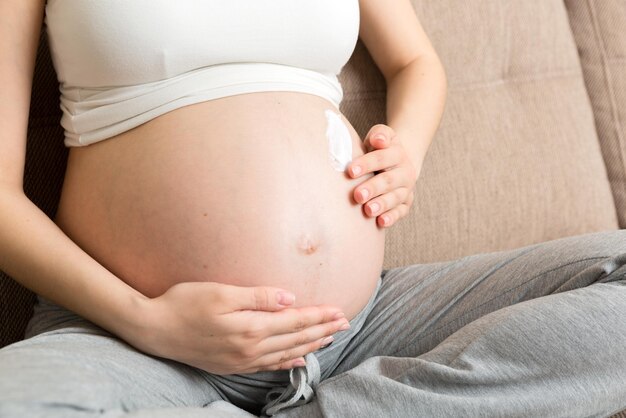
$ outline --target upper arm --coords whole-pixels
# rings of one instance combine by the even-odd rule
[[[385,77],[388,80],[398,71],[417,58],[427,56],[437,57],[435,50],[423,29],[414,10],[410,0],[359,0],[360,8],[360,23],[359,36],[370,53],[374,61]]]
[[[0,164],[0,186],[18,186],[22,189],[31,90],[36,54],[40,36],[45,5],[45,0],[1,0],[0,5]]]

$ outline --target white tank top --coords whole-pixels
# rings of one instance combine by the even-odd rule
[[[343,97],[343,91],[337,76],[354,51],[359,31],[359,0],[48,0],[45,9],[45,21],[52,61],[58,77],[62,115],[61,124],[65,131],[65,146],[85,146],[119,134],[176,108],[221,97],[260,91],[295,91],[318,95],[328,100],[338,109]]]

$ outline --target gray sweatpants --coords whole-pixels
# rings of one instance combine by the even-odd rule
[[[332,345],[306,356],[307,366],[285,371],[219,376],[172,361],[145,355],[95,325],[42,299],[28,328],[27,339],[0,350],[0,417],[248,417],[262,413],[279,417],[606,417],[626,407],[626,229],[573,236],[511,250],[474,255],[447,262],[412,265],[383,271],[376,291],[365,308],[351,322],[353,328],[336,334]]]

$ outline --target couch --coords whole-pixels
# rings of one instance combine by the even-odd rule
[[[387,232],[384,268],[448,260],[476,253],[503,250],[562,237],[597,231],[626,228],[626,31],[626,0],[412,0],[416,12],[447,70],[448,96],[442,121],[425,160],[410,213]],[[24,191],[50,218],[54,216],[63,180],[67,151],[63,146],[57,80],[50,58],[45,30],[42,31],[35,72],[30,113]],[[345,92],[341,110],[363,137],[372,125],[385,122],[385,81],[360,40],[352,57],[339,76]],[[0,272],[0,347],[21,339],[32,310],[34,295]],[[614,416],[626,417],[626,411]]]

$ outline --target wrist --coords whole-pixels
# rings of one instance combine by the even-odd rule
[[[114,301],[110,299],[106,309],[100,310],[102,317],[99,322],[108,330],[117,336],[133,345],[142,338],[144,338],[150,326],[147,320],[149,316],[150,299],[134,289],[129,287],[129,291],[117,296]]]
[[[155,324],[159,322],[155,318],[155,313],[153,312],[153,300],[141,294],[131,296],[128,303],[124,309],[123,314],[123,318],[120,322],[120,328],[121,337],[135,345],[140,341],[146,343],[152,340],[152,336],[156,330]]]
[[[396,134],[396,138],[402,145],[410,159],[417,169],[420,169],[426,156],[431,139],[423,137],[421,132],[417,128],[413,128],[405,125],[395,126],[390,125]]]

